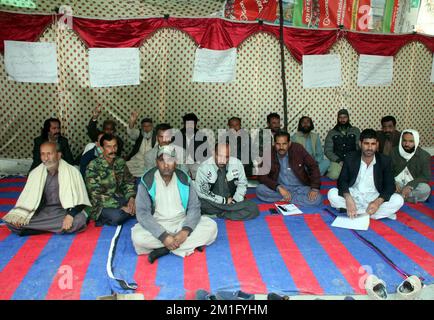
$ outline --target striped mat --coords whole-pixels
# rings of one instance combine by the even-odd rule
[[[255,198],[254,189],[249,189],[248,197],[258,203],[262,215],[251,221],[241,222],[217,220],[219,232],[216,241],[203,252],[198,252],[184,259],[171,255],[165,256],[151,265],[147,261],[147,256],[136,256],[131,243],[130,229],[136,223],[135,219],[128,221],[122,228],[113,261],[113,268],[115,276],[138,284],[137,292],[143,293],[146,299],[193,299],[196,289],[205,289],[214,292],[218,290],[241,290],[252,293],[276,292],[283,294],[364,294],[363,281],[369,273],[374,273],[385,281],[389,292],[394,292],[403,278],[376,253],[355,237],[352,231],[330,227],[333,218],[324,209],[328,203],[326,199],[322,208],[302,208],[304,215],[287,217],[270,215],[268,211],[273,205],[262,203]],[[127,293],[118,284],[107,276],[106,265],[110,244],[117,228],[108,226],[98,228],[91,223],[86,232],[76,235],[41,235],[29,237],[19,237],[11,233],[4,225],[0,225],[0,299],[91,299],[114,292]],[[407,204],[399,211],[397,221],[387,220],[371,221],[370,229],[359,233],[385,253],[396,265],[407,273],[423,277],[425,285],[434,283],[434,201],[431,195],[430,201],[423,204]],[[0,218],[12,208],[25,183],[25,177],[10,177],[0,180]],[[323,179],[322,194],[335,185],[333,181]]]

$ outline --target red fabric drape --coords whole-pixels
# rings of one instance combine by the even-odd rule
[[[418,41],[422,43],[432,52],[434,52],[434,37],[418,34],[391,35],[389,34],[378,34],[372,35],[368,33],[362,33],[346,32],[345,37],[349,42],[358,54],[363,54],[387,56],[395,56],[403,46],[413,41]]]
[[[9,13],[0,11],[0,52],[3,53],[4,49],[4,40],[25,41],[34,42],[32,41],[37,41],[47,27],[54,21],[55,17],[51,15],[43,15],[21,14]]]
[[[239,46],[247,38],[258,32],[267,32],[279,38],[279,26],[263,24],[257,22],[249,23],[230,21],[218,18],[157,18],[110,20],[79,18],[73,18],[73,29],[88,47],[101,48],[138,47],[155,32],[161,28],[174,28],[182,31],[189,35],[197,44],[204,48],[216,50],[223,50]],[[326,54],[338,39],[338,35],[346,38],[359,54],[364,54],[393,56],[405,45],[412,41],[420,41],[432,52],[434,52],[434,37],[419,34],[401,35],[359,33],[351,32],[341,32],[337,29],[321,30],[284,27],[284,37],[285,45],[297,61],[301,62],[303,54]],[[0,12],[0,53],[4,50],[4,40],[36,41],[45,29],[53,20],[54,16],[34,15]]]
[[[175,28],[185,32],[192,37],[197,44],[204,48],[216,50],[223,50],[239,46],[242,42],[255,33],[263,31],[279,37],[279,26],[263,25],[256,23],[245,23],[233,22],[217,18],[171,18],[165,19],[161,18],[120,20],[111,21],[91,19],[75,18],[73,22],[73,28],[79,35],[88,47],[137,47],[152,34],[160,28]],[[336,30],[311,30],[291,28],[285,28],[285,44],[294,57],[300,62],[303,54],[326,54],[336,40]]]

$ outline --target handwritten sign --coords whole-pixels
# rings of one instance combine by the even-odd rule
[[[37,42],[5,41],[5,54],[4,58],[5,64],[5,69],[10,79],[18,82],[39,83],[58,83],[57,58],[55,43]]]
[[[329,55],[303,55],[302,67],[303,71],[303,88],[335,87],[342,85],[341,70],[341,66],[340,55],[331,54]]]
[[[138,48],[89,48],[89,74],[91,87],[110,87],[115,86],[138,85],[140,84],[140,56]]]
[[[235,79],[236,73],[236,61],[237,55],[236,48],[232,48],[227,50],[219,50],[199,49],[199,47],[196,51],[193,76],[193,82],[231,82]]]
[[[393,76],[393,56],[364,55],[363,54],[359,56],[358,76],[358,80],[357,82],[359,86],[382,86],[391,85]]]

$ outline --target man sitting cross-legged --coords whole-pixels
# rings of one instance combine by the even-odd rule
[[[210,218],[201,216],[200,205],[195,189],[191,185],[191,181],[185,172],[176,168],[176,152],[174,146],[162,146],[157,152],[156,166],[145,173],[140,182],[136,199],[136,213],[138,222],[132,229],[132,241],[137,255],[149,254],[148,260],[152,263],[158,258],[171,252],[182,257],[192,254],[196,248],[213,243],[217,235],[217,224]]]
[[[32,170],[29,175],[25,186],[15,206],[3,219],[10,230],[20,235],[28,235],[37,234],[45,232],[60,233],[70,233],[82,231],[86,228],[86,224],[87,216],[82,210],[90,204],[83,179],[77,169],[61,159],[62,154],[59,145],[54,142],[42,142],[40,149],[40,158],[42,163]]]
[[[348,217],[354,217],[358,214],[368,213],[372,219],[378,219],[385,218],[396,219],[396,213],[403,204],[403,199],[399,194],[395,193],[395,186],[392,171],[390,158],[377,152],[378,148],[377,132],[372,129],[364,129],[360,136],[360,146],[361,150],[350,154],[345,158],[342,170],[337,182],[337,188],[331,189],[328,193],[328,198],[332,207],[339,209],[346,209]]]

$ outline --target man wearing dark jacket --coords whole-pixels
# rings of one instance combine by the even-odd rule
[[[372,129],[364,129],[360,136],[360,146],[361,150],[348,154],[345,158],[342,170],[337,182],[338,188],[331,189],[328,193],[328,198],[332,207],[339,209],[346,209],[347,213],[349,217],[354,217],[360,214],[369,214],[372,219],[378,219],[385,218],[396,219],[396,212],[400,209],[403,204],[403,199],[399,194],[394,193],[395,189],[393,178],[390,158],[377,152],[378,148],[377,132]]]
[[[321,205],[322,199],[319,191],[320,187],[320,173],[318,165],[309,153],[299,144],[290,141],[290,135],[286,132],[277,132],[274,137],[274,151],[271,156],[271,168],[269,174],[257,176],[261,184],[256,187],[256,192],[259,199],[266,202],[286,201],[305,206],[312,206]]]
[[[407,129],[402,133],[399,146],[393,149],[391,154],[392,162],[392,172],[394,176],[397,191],[403,196],[405,201],[415,202],[422,202],[426,201],[431,193],[431,188],[429,184],[431,177],[431,172],[430,167],[431,161],[431,157],[429,153],[419,147],[419,134],[416,130]]]
[[[386,155],[390,155],[394,147],[398,146],[400,139],[401,133],[396,130],[396,119],[392,116],[386,116],[381,119],[381,123],[382,129],[381,131],[377,131],[379,144],[379,152]]]
[[[30,171],[36,167],[41,163],[40,152],[40,148],[43,143],[47,141],[53,142],[57,143],[59,150],[62,155],[62,159],[72,165],[74,161],[73,156],[70,149],[69,144],[67,139],[61,135],[61,125],[60,120],[54,118],[50,118],[45,120],[41,135],[34,139],[33,156],[33,161],[31,166]]]
[[[348,154],[359,149],[358,141],[360,134],[360,130],[350,124],[349,115],[348,111],[345,109],[341,109],[338,113],[338,122],[334,128],[328,132],[325,140],[324,149],[324,153],[331,162],[327,175],[331,179],[335,180],[339,177],[345,157]]]

